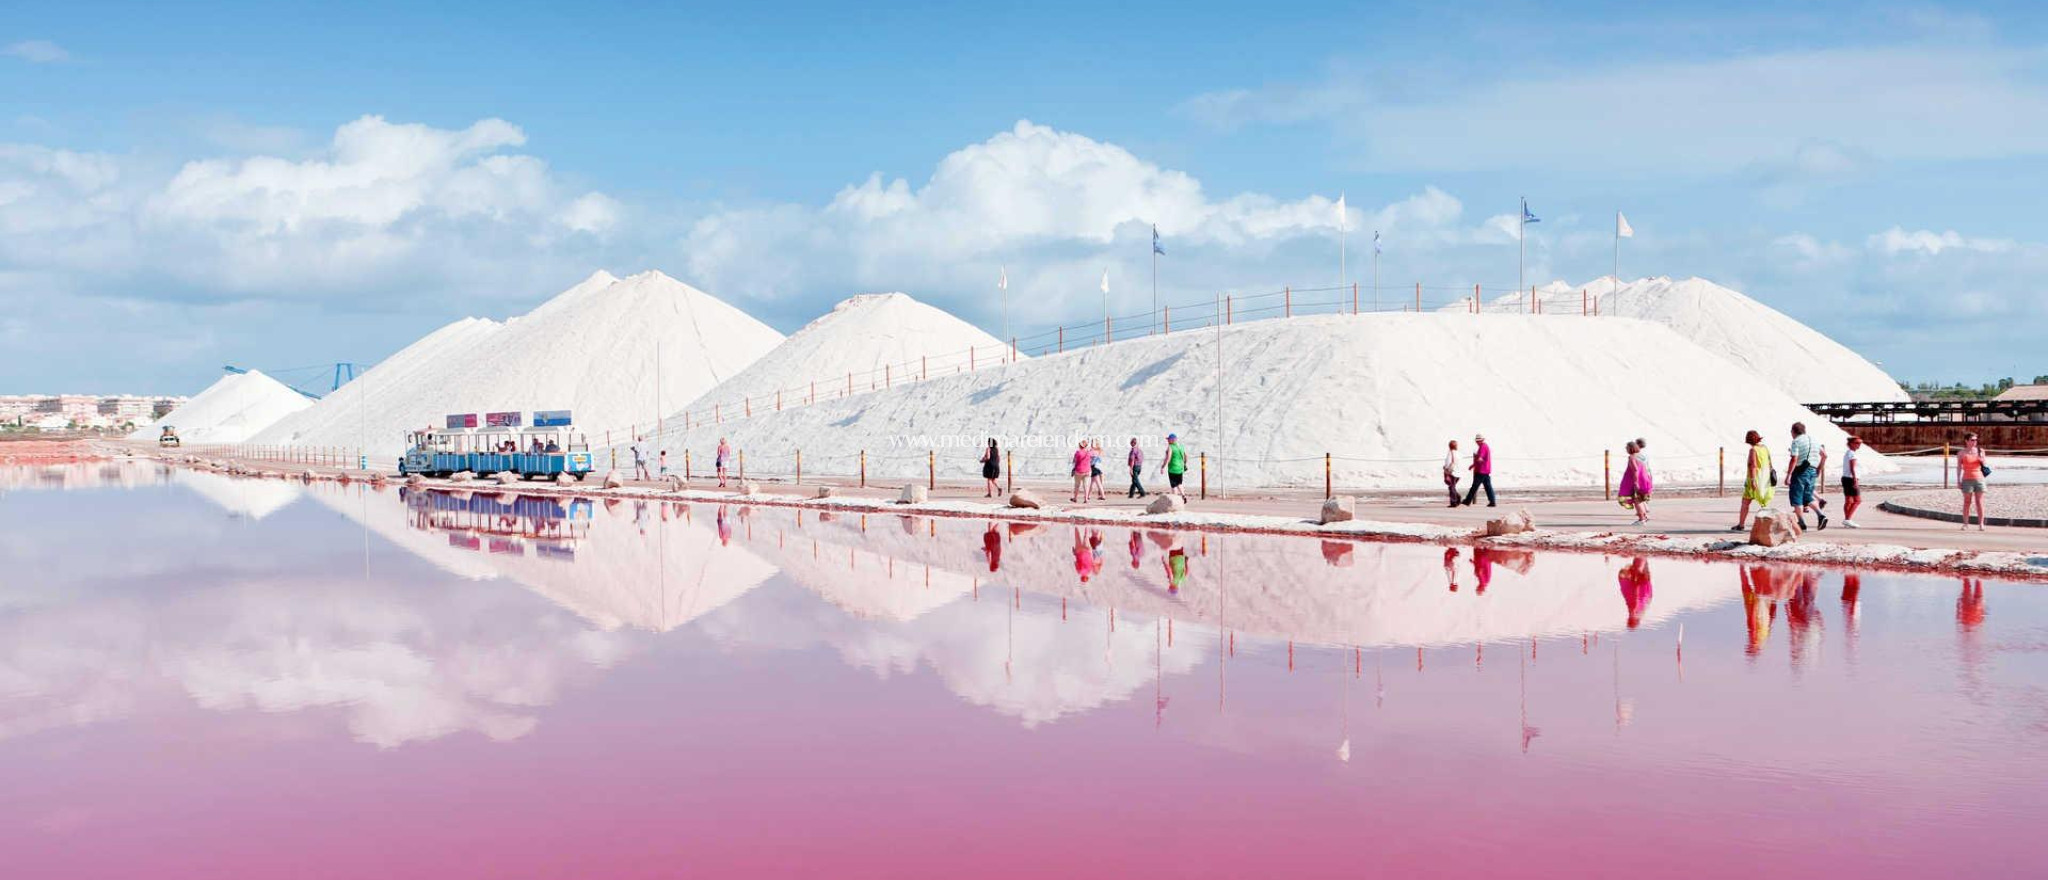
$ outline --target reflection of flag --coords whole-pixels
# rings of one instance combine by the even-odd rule
[[[1154,254],[1163,255],[1166,253],[1163,248],[1157,228],[1155,223],[1152,227],[1152,249]]]
[[[1531,213],[1524,197],[1521,201],[1521,215],[1520,222],[1524,224],[1540,223],[1540,219]]]
[[[1617,212],[1616,231],[1617,237],[1625,238],[1629,238],[1633,237],[1633,230],[1624,216],[1621,212]]]
[[[998,287],[1001,290],[1007,290],[1007,280],[1006,267],[999,267],[999,274],[1000,272]]]
[[[1381,236],[1379,231],[1375,231],[1373,239],[1374,254],[1379,254],[1382,252],[1381,247]]]
[[[1106,294],[1110,292],[1109,281],[1109,273],[1106,268],[1102,275],[1100,287],[1102,292]]]

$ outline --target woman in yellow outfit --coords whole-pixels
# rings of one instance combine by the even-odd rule
[[[1746,530],[1753,502],[1759,511],[1769,506],[1774,496],[1776,482],[1769,449],[1763,444],[1761,436],[1756,430],[1749,430],[1744,440],[1750,448],[1740,510],[1737,523],[1730,531],[1741,532]]]

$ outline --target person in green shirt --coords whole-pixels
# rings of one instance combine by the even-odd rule
[[[1177,442],[1177,434],[1170,433],[1167,437],[1167,450],[1160,467],[1167,476],[1171,493],[1178,495],[1185,501],[1186,497],[1183,485],[1187,464],[1185,449]]]

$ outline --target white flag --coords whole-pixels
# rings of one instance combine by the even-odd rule
[[[999,267],[1000,276],[998,286],[1000,290],[1007,290],[1007,280],[1006,267]]]
[[[1340,193],[1340,197],[1336,204],[1336,208],[1340,230],[1347,229],[1347,223],[1348,221],[1345,196]]]
[[[1616,231],[1617,237],[1624,238],[1629,238],[1633,237],[1633,230],[1624,216],[1621,212],[1617,212],[1617,218]]]
[[[1105,269],[1102,276],[1100,288],[1104,294],[1110,293],[1109,280],[1109,273],[1107,269]]]

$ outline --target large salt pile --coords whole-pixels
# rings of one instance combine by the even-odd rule
[[[220,444],[241,443],[293,413],[309,408],[313,402],[295,390],[258,371],[226,375],[149,427],[140,428],[128,435],[132,440],[154,440],[160,433],[160,426],[173,428],[184,444]]]
[[[840,302],[827,314],[806,325],[752,365],[687,406],[694,413],[745,413],[750,407],[774,409],[780,399],[793,404],[815,394],[820,397],[862,393],[926,376],[952,374],[1003,359],[1009,353],[1007,344],[948,313],[901,293],[861,294]]]
[[[326,444],[355,448],[366,438],[375,441],[387,439],[370,433],[369,407],[388,403],[378,398],[407,394],[421,386],[443,362],[460,362],[499,331],[503,325],[488,319],[469,317],[447,324],[373,366],[355,380],[328,394],[321,403],[281,420],[266,433],[266,442],[299,443],[301,437],[345,438],[342,442]],[[601,272],[584,284],[590,284],[602,276],[606,285],[616,280]]]
[[[1577,316],[1596,302],[1599,315],[1639,318],[1665,324],[1692,341],[1743,366],[1781,388],[1801,402],[1904,401],[1909,397],[1899,384],[1875,364],[1818,331],[1737,291],[1697,277],[1680,280],[1657,276],[1619,284],[1611,275],[1575,286],[1559,282],[1536,289],[1540,308],[1526,295],[1509,294],[1482,305],[1486,312],[1517,313],[1539,310],[1544,314]],[[1462,311],[1466,306],[1452,305],[1446,311]]]
[[[720,435],[730,436],[755,474],[790,470],[801,449],[807,474],[854,474],[863,450],[870,479],[925,477],[930,452],[947,478],[970,478],[983,437],[1002,437],[1025,476],[1058,477],[1068,473],[1074,441],[1081,436],[1103,438],[1113,473],[1133,436],[1156,464],[1166,432],[1178,432],[1194,455],[1207,452],[1212,486],[1322,485],[1327,452],[1339,486],[1428,488],[1436,481],[1447,440],[1459,439],[1468,455],[1475,432],[1487,435],[1496,453],[1495,480],[1504,485],[1601,485],[1607,454],[1634,437],[1645,437],[1662,480],[1713,480],[1722,448],[1731,467],[1740,468],[1743,432],[1753,427],[1781,445],[1791,423],[1804,420],[1830,449],[1843,450],[1845,435],[1767,381],[1656,323],[1632,319],[1540,320],[1504,315],[1383,314],[1294,318],[1100,346],[867,394],[678,431],[670,439],[707,463]],[[1893,466],[1868,456],[1863,466],[1873,474]]]
[[[660,412],[671,411],[745,368],[781,341],[779,333],[728,304],[661,273],[650,271],[619,280],[601,272],[493,331],[441,332],[449,339],[416,358],[418,367],[386,377],[383,364],[357,378],[358,394],[322,401],[318,415],[263,433],[260,443],[353,447],[364,436],[373,455],[394,455],[402,451],[405,431],[443,424],[444,414],[572,409],[578,426],[599,440],[608,428],[619,438],[653,423]]]

